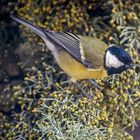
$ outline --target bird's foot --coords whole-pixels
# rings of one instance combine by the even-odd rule
[[[96,88],[101,91],[104,89],[98,85],[98,83],[94,80],[89,80],[90,83]]]
[[[76,82],[75,85],[80,92],[82,96],[83,98],[83,96],[90,100],[94,99],[93,98],[90,94],[86,93]]]

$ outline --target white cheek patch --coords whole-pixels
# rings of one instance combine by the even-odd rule
[[[105,59],[106,62],[105,63],[107,67],[111,68],[112,67],[117,68],[124,65],[125,64],[120,61],[119,60],[116,56],[112,55],[108,50],[106,53],[106,61]]]

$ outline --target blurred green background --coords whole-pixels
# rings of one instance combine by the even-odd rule
[[[32,140],[36,139],[45,140],[112,140],[139,140],[138,130],[139,132],[140,108],[140,22],[140,4],[139,0],[90,0],[92,1],[84,0],[71,1],[67,0],[16,0],[12,1],[2,0],[0,2],[0,121],[0,139],[7,139],[11,140],[28,139]],[[103,80],[97,80],[97,82],[103,90],[101,91],[92,86],[87,80],[79,81],[78,84],[79,88],[77,89],[73,83],[66,82],[69,78],[57,65],[51,53],[40,38],[25,27],[16,23],[10,19],[9,14],[13,10],[19,15],[25,18],[34,24],[41,27],[57,31],[67,31],[78,34],[93,36],[98,38],[110,45],[115,44],[126,49],[133,59],[134,70],[129,70],[119,75],[111,76]],[[83,96],[82,91],[89,95],[91,99]]]

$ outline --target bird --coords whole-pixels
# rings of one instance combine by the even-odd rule
[[[114,74],[119,74],[122,72],[132,68],[132,59],[128,53],[121,47],[117,46],[109,46],[101,40],[94,37],[81,35],[77,35],[69,32],[55,31],[42,28],[33,24],[22,17],[19,16],[12,12],[10,15],[11,18],[17,22],[26,26],[32,31],[38,35],[43,39],[46,44],[48,48],[52,53],[56,61],[56,62],[59,66],[66,74],[70,76],[72,81],[84,80],[88,79],[92,79],[96,80],[100,79],[104,79],[104,78]]]

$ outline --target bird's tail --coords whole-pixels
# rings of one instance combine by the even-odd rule
[[[10,17],[14,20],[26,26],[34,32],[40,36],[40,37],[45,38],[46,36],[43,30],[40,28],[32,24],[26,20],[18,16],[12,12],[11,11]]]

